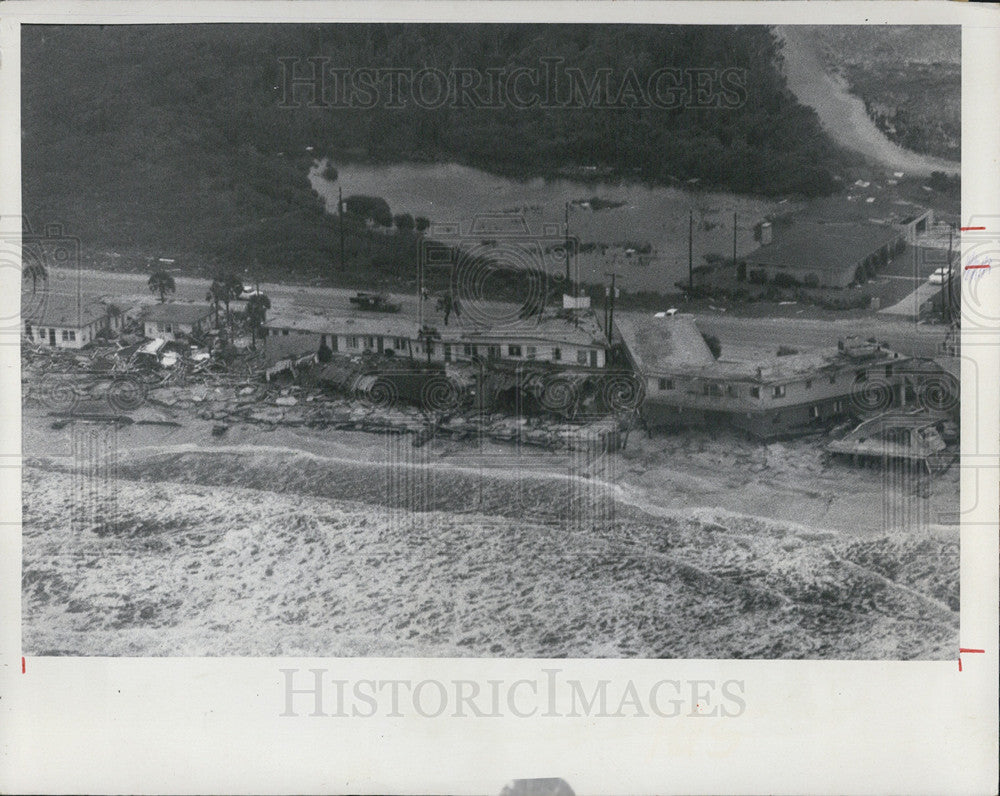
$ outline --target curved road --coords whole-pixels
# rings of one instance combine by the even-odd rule
[[[892,169],[914,174],[928,175],[934,170],[956,175],[960,173],[960,163],[917,153],[899,146],[888,139],[867,115],[863,101],[848,91],[843,81],[827,72],[820,59],[810,29],[798,26],[777,26],[775,30],[783,41],[784,70],[789,88],[801,103],[815,109],[826,132],[838,143]]]

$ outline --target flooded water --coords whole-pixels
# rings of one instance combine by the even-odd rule
[[[321,175],[324,164],[318,164],[309,175],[313,186],[323,196],[331,212],[336,212],[338,187],[345,195],[364,194],[385,198],[394,214],[406,212],[430,218],[433,227],[456,224],[467,237],[477,216],[522,213],[532,237],[540,237],[543,247],[562,243],[566,204],[570,203],[569,230],[581,245],[575,278],[593,283],[606,281],[605,272],[616,270],[622,289],[674,292],[674,282],[687,280],[689,212],[694,217],[693,265],[704,264],[703,255],[713,253],[731,258],[733,243],[733,212],[737,212],[737,252],[741,254],[756,249],[752,228],[769,213],[791,209],[796,205],[720,192],[687,191],[670,187],[653,187],[627,182],[593,182],[537,178],[521,181],[502,177],[455,163],[374,165],[337,162],[338,182],[327,181]],[[564,273],[564,260],[545,258],[544,266],[551,272]],[[589,201],[595,197],[614,206],[595,208]],[[469,236],[469,243],[480,244],[483,236]],[[628,248],[638,250],[630,256],[625,255]]]

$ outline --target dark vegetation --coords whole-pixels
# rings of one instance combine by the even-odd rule
[[[780,49],[769,27],[547,26],[507,25],[247,25],[23,27],[22,65],[24,214],[38,227],[55,221],[81,240],[85,265],[137,269],[159,256],[174,258],[188,270],[209,276],[231,268],[241,274],[253,262],[256,278],[315,279],[347,286],[400,287],[414,284],[420,240],[429,220],[397,216],[379,197],[347,197],[344,219],[328,214],[306,178],[311,163],[326,155],[383,161],[451,159],[522,177],[556,173],[592,164],[598,172],[658,183],[697,179],[700,186],[771,195],[818,195],[834,190],[829,168],[837,154],[822,133],[814,113],[795,102],[776,67]],[[588,75],[603,67],[622,75],[633,68],[641,81],[659,66],[745,68],[747,102],[737,109],[476,109],[308,108],[282,109],[282,57],[304,58],[327,55],[333,67],[419,66],[488,68],[537,67],[542,56],[559,56]],[[514,289],[508,280],[500,280],[501,292]],[[344,259],[339,254],[343,223]]]
[[[923,64],[904,63],[892,66],[882,65],[876,70],[855,66],[846,71],[852,92],[863,98],[869,116],[889,139],[908,149],[956,161],[960,160],[961,74],[960,65],[943,63]]]

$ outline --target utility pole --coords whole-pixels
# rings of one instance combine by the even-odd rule
[[[424,324],[423,317],[424,286],[423,285],[423,260],[422,256],[418,256],[418,269],[417,292],[418,314],[418,332],[423,329]]]
[[[340,264],[342,268],[345,264],[344,231],[343,215],[344,207],[343,202],[342,187],[338,187],[338,223],[340,235]]]
[[[612,272],[604,274],[611,277],[608,311],[608,316],[606,324],[606,334],[609,345],[612,344],[614,312],[614,307],[616,292],[616,274],[613,270]]]
[[[737,251],[737,211],[734,210],[733,217],[733,247],[732,245],[733,257],[732,255],[734,269],[736,265]]]
[[[689,211],[689,283],[689,301],[693,292],[693,211]]]
[[[565,202],[565,237],[564,241],[565,247],[565,270],[566,288],[565,293],[571,294],[570,285],[571,276],[570,271],[570,256],[569,233],[569,202]]]
[[[949,239],[946,280],[942,287],[942,317],[946,322],[950,321],[951,317],[952,287],[951,283],[952,271],[952,238],[953,228],[949,224]]]

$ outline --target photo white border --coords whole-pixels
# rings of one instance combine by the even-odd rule
[[[490,660],[486,659],[28,658],[22,675],[20,643],[20,370],[16,347],[0,346],[3,405],[0,568],[0,792],[496,793],[513,778],[564,777],[577,794],[650,793],[995,793],[997,780],[998,474],[1000,351],[995,333],[965,347],[964,384],[978,372],[978,400],[963,400],[963,426],[980,434],[962,441],[961,644],[987,652],[944,662]],[[996,8],[949,2],[717,2],[707,3],[503,2],[276,2],[0,3],[0,216],[20,215],[20,106],[19,23],[271,22],[275,21],[602,22],[717,24],[963,24],[962,217],[1000,215],[1000,121],[1000,18]],[[280,668],[323,668],[339,679],[535,679],[552,665],[581,680],[744,680],[747,709],[741,717],[614,718],[281,718],[285,698]],[[990,272],[979,293],[1000,309],[1000,277]],[[5,271],[4,294],[20,291]],[[975,423],[966,411],[979,406]]]

